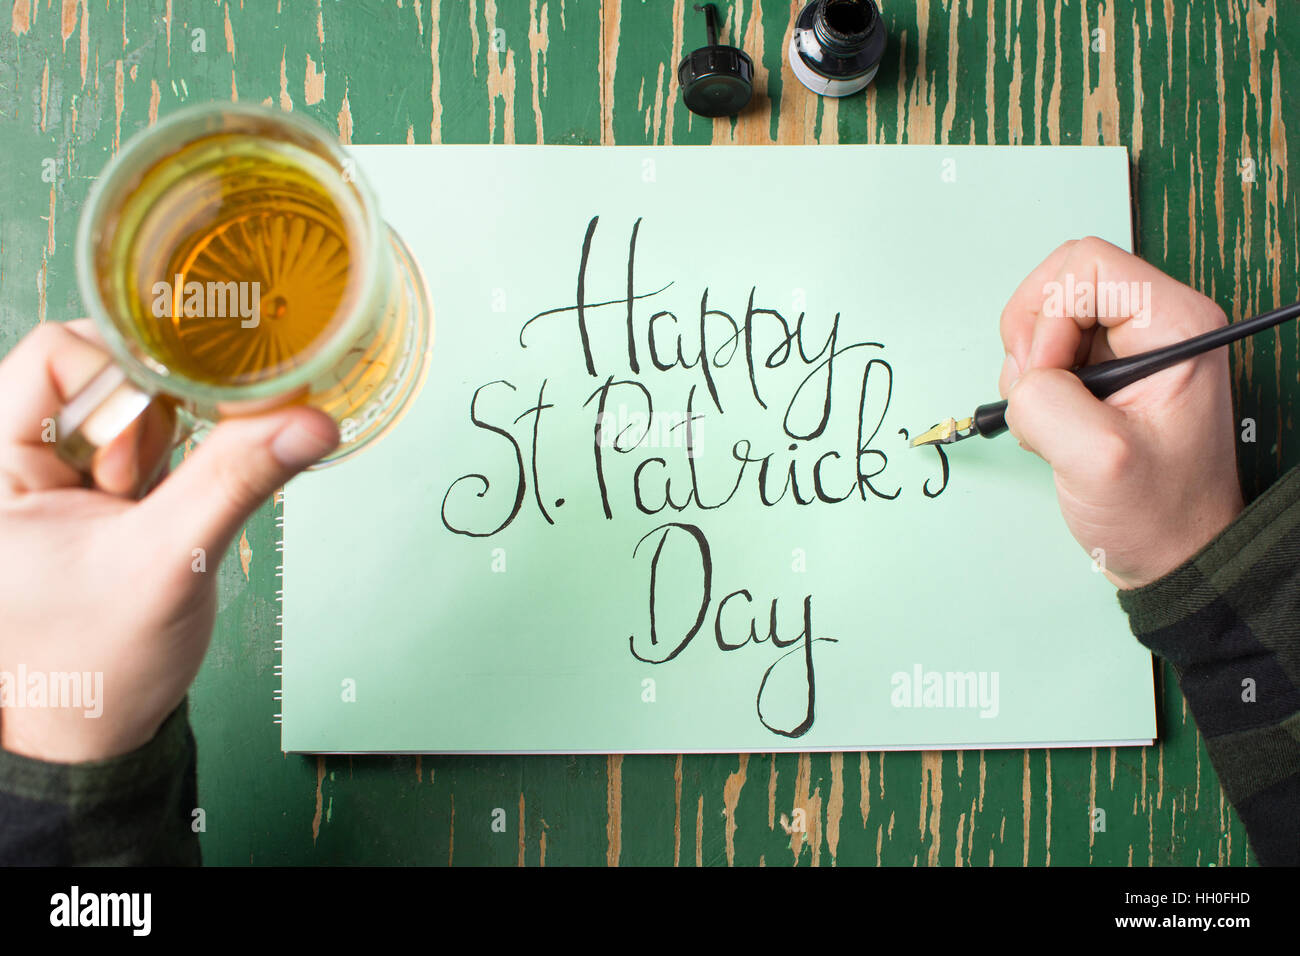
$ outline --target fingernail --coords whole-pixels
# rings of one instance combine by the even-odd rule
[[[269,447],[277,461],[286,468],[300,469],[315,462],[334,448],[337,443],[337,437],[332,428],[327,431],[317,419],[309,419],[314,425],[304,424],[303,419],[296,419],[278,432]]]
[[[1007,386],[1008,392],[1015,383],[1020,375],[1019,364],[1011,353],[1007,353],[1004,362],[1002,372],[1002,376],[1007,377]]]

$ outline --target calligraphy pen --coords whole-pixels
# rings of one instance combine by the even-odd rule
[[[1130,384],[1166,368],[1299,317],[1300,301],[1292,305],[1164,347],[1129,357],[1115,359],[1071,370],[1097,398],[1103,399]],[[958,420],[951,418],[937,424],[911,441],[912,446],[954,443],[976,435],[991,438],[1007,430],[1005,415],[1007,404],[1006,400],[979,406],[970,417]]]

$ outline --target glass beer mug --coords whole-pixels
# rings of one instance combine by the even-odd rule
[[[113,359],[65,406],[56,422],[56,448],[63,459],[87,471],[94,455],[157,401],[173,405],[183,431],[199,436],[219,418],[297,402],[320,408],[339,424],[339,447],[314,467],[336,464],[390,431],[413,401],[428,370],[433,316],[423,275],[405,243],[380,219],[374,197],[346,152],[312,121],[258,106],[218,104],[181,110],[130,140],[104,171],[90,192],[76,239],[76,265],[81,296]]]

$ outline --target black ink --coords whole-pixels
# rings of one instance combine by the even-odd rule
[[[946,490],[949,480],[949,463],[945,452],[940,444],[936,444],[932,446],[938,453],[941,465],[942,473],[942,484],[938,490],[934,492],[929,491],[929,485],[930,479],[926,479],[922,489],[925,496],[932,499],[936,498]]]
[[[595,376],[596,372],[591,349],[585,314],[585,279],[591,244],[597,225],[599,217],[593,216],[588,225],[583,242],[577,281],[576,298],[577,320],[586,366],[590,375]],[[523,345],[523,332],[533,320],[529,319],[520,330],[520,344]]]
[[[703,592],[696,620],[675,648],[665,657],[658,659],[644,657],[637,652],[635,634],[629,637],[629,647],[633,657],[642,662],[660,664],[672,660],[685,649],[701,628],[710,602],[712,569],[710,549],[704,534],[697,526],[673,522],[657,527],[642,537],[632,551],[634,560],[642,543],[658,532],[663,531],[651,562],[649,594],[650,640],[651,645],[657,645],[656,609],[658,565],[669,532],[673,529],[687,532],[695,541],[700,557],[702,570]]]
[[[477,479],[482,487],[475,497],[484,498],[491,487],[489,479],[484,475],[476,473],[465,475],[453,481],[445,493],[440,512],[443,525],[451,532],[472,537],[489,537],[500,532],[510,524],[520,511],[527,483],[522,452],[519,445],[508,431],[483,421],[478,416],[476,407],[479,395],[484,389],[501,383],[515,392],[515,386],[503,380],[497,380],[478,387],[473,394],[470,405],[470,418],[473,425],[502,436],[510,443],[515,453],[517,465],[517,487],[515,499],[510,513],[502,523],[491,531],[479,533],[453,526],[447,516],[448,501],[457,485],[466,480]]]
[[[780,735],[791,738],[801,737],[812,727],[815,717],[815,676],[813,658],[813,644],[817,641],[837,643],[839,639],[829,638],[814,638],[811,621],[811,595],[807,595],[803,603],[804,631],[799,637],[803,639],[806,688],[806,707],[804,719],[792,729],[787,730],[776,727],[769,723],[763,713],[763,695],[769,678],[774,670],[785,658],[798,652],[791,651],[774,661],[764,673],[755,700],[757,716],[765,728]],[[784,647],[796,642],[799,638],[782,643],[774,635],[773,640],[777,646]]]
[[[555,524],[542,502],[538,465],[539,430],[542,410],[555,407],[544,403],[544,393],[548,379],[543,379],[539,390],[537,404],[524,412],[516,418],[514,423],[517,424],[530,415],[534,415],[533,428],[533,437],[531,463],[534,497],[539,510],[548,524]]]
[[[592,240],[600,216],[593,216],[589,222],[584,238],[580,258],[576,292],[576,304],[544,310],[535,314],[523,323],[519,332],[518,341],[521,348],[528,348],[524,340],[526,331],[535,321],[546,316],[573,311],[577,312],[577,321],[585,365],[590,376],[598,376],[591,348],[586,317],[587,310],[626,302],[630,317],[632,308],[632,301],[650,298],[663,292],[673,285],[671,281],[653,292],[633,294],[630,285],[626,297],[593,303],[585,302],[586,273]],[[629,283],[633,266],[629,260]],[[633,245],[634,249],[636,228],[634,228]],[[632,371],[638,371],[634,363]]]
[[[743,596],[747,602],[752,603],[752,594],[746,588],[731,592],[719,602],[715,617],[715,641],[719,649],[723,651],[738,650],[751,641],[758,642],[752,615],[749,635],[747,639],[737,644],[730,643],[724,640],[722,629],[722,618],[726,604],[732,599],[739,596]]]
[[[629,361],[629,367],[634,374],[640,372],[636,351],[633,318],[633,307],[636,297],[634,293],[634,264],[637,236],[642,219],[638,218],[634,224],[632,229],[628,256],[626,301],[627,305],[626,322],[626,332]]]
[[[651,394],[646,386],[639,381],[625,380],[615,381],[611,375],[603,385],[591,394],[584,403],[583,407],[589,405],[594,398],[599,397],[594,427],[593,456],[602,507],[606,518],[611,519],[612,515],[604,472],[602,449],[603,441],[603,425],[605,421],[608,394],[613,387],[625,385],[633,386],[640,390],[646,401],[649,408],[653,408]]]
[[[734,496],[739,488],[743,475],[743,467],[737,474],[735,483],[729,494],[722,500],[716,504],[712,505],[705,504],[700,496],[699,478],[694,451],[694,434],[692,422],[701,416],[694,415],[693,404],[697,386],[692,386],[688,394],[685,423],[687,430],[687,436],[686,440],[688,452],[687,459],[691,476],[692,496],[699,507],[703,510],[715,510],[727,504]]]
[[[700,343],[699,362],[710,395],[717,410],[720,414],[723,409],[713,377],[707,354],[707,336],[706,331],[707,319],[709,315],[719,315],[725,317],[731,325],[734,331],[736,327],[734,320],[728,313],[709,309],[707,305],[708,291],[706,287],[701,298],[700,308],[699,331]]]
[[[593,475],[606,521],[630,477],[632,502],[639,515],[717,510],[754,493],[761,508],[838,504],[851,498],[865,503],[894,500],[902,495],[880,489],[891,461],[883,448],[877,448],[892,402],[893,371],[880,341],[845,341],[838,311],[827,327],[800,311],[795,319],[761,306],[756,284],[748,290],[743,321],[712,305],[707,282],[698,299],[698,324],[688,331],[676,310],[636,302],[657,297],[674,285],[637,293],[636,256],[646,217],[635,217],[628,238],[624,294],[607,300],[587,302],[587,288],[599,216],[590,216],[580,250],[573,302],[535,313],[518,330],[519,347],[525,348],[528,329],[545,316],[574,313],[585,372],[599,383],[581,407],[594,410]],[[634,631],[628,639],[634,660],[658,665],[677,658],[701,631],[713,612],[713,635],[719,652],[734,652],[750,645],[777,649],[758,685],[754,704],[759,721],[769,732],[798,739],[810,730],[815,718],[814,643],[837,639],[815,636],[809,594],[803,598],[803,631],[786,639],[778,632],[778,599],[767,602],[766,625],[759,625],[752,583],[712,602],[713,557],[704,531],[685,520],[664,522],[638,540],[631,555],[637,563],[641,547],[655,538],[649,559],[649,641]],[[464,481],[480,485],[465,493],[487,503],[481,505],[494,523],[501,511],[504,481],[478,472],[461,475],[445,491],[440,515],[448,531],[472,537],[489,537],[503,531],[519,516],[531,473],[532,493],[543,521],[555,526],[542,486],[549,459],[541,458],[541,422],[546,411],[548,444],[557,416],[574,412],[579,396],[558,398],[548,379],[560,373],[546,368],[541,375],[536,402],[513,419],[514,430],[488,423],[477,407],[481,392],[499,384],[516,391],[503,379],[478,386],[469,403],[471,425],[507,439],[515,455],[516,488],[511,510],[492,531],[476,531],[479,523],[457,513],[480,508],[455,491]],[[727,455],[697,457],[697,424],[705,416],[694,407],[701,382],[719,416],[718,435],[731,420],[722,419],[724,410],[745,402],[769,414],[763,417],[762,436],[736,438]],[[656,408],[674,409],[685,393],[686,418],[666,428],[679,449],[683,424],[687,461],[683,469],[679,451],[657,451],[664,428],[656,428]],[[846,360],[861,372],[854,436],[849,434],[851,407],[833,417],[833,394],[851,390]],[[790,687],[785,672],[773,683],[778,666],[799,667],[800,655],[806,692],[799,701],[781,702],[768,699]],[[938,497],[950,485],[950,467],[944,448],[935,446],[940,468],[921,484],[926,500]],[[607,368],[611,364],[601,352],[619,333],[625,337],[629,373]],[[635,388],[634,410],[644,406],[646,418],[642,429],[638,411],[618,426],[608,417],[611,406],[623,413],[624,386]],[[566,347],[562,353],[571,379],[577,373],[570,330],[564,319],[556,327]],[[725,496],[705,501],[701,489],[713,491],[722,472],[735,469],[735,481]],[[599,326],[592,310],[619,304],[621,328]],[[525,463],[521,433],[531,416],[531,461]],[[784,473],[783,488],[774,496],[769,487],[777,473]],[[699,605],[696,607],[694,560],[700,560]],[[721,375],[720,370],[740,365],[738,350],[743,348],[745,369]],[[676,343],[663,349],[664,320]],[[687,580],[686,595],[672,592],[676,580]],[[683,500],[675,500],[673,484],[689,489]],[[664,383],[673,390],[673,403],[665,406]],[[687,574],[666,564],[686,560]],[[555,510],[567,499],[550,492]],[[803,717],[788,716],[787,702]],[[881,350],[858,358],[856,350]],[[836,387],[834,372],[841,369],[841,386]],[[611,446],[618,457],[603,455]]]
[[[818,499],[815,496],[810,498],[804,498],[800,493],[797,480],[796,469],[797,460],[792,460],[788,468],[789,482],[794,500],[800,505],[807,505],[812,503]]]
[[[831,451],[820,456],[816,461],[813,468],[813,477],[815,493],[820,500],[832,504],[845,500],[853,494],[853,488],[840,497],[834,497],[827,494],[822,485],[820,469],[824,460],[832,457],[839,460],[840,456],[837,452]]]
[[[783,316],[775,310],[755,309],[754,302],[756,287],[751,287],[747,303],[744,327],[746,342],[746,356],[748,375],[752,394],[760,407],[766,410],[768,406],[760,395],[757,382],[753,351],[753,317],[761,314],[773,316],[779,321],[784,332],[783,338],[788,351],[790,328]],[[776,367],[768,363],[767,368]]]
[[[785,433],[791,437],[807,440],[818,438],[824,433],[830,418],[832,401],[833,363],[839,356],[859,348],[884,348],[880,343],[870,342],[862,342],[853,344],[832,352],[829,356],[809,372],[792,395],[783,418],[783,426]],[[804,388],[823,368],[827,371],[821,416],[810,431],[803,433],[792,430],[791,417]],[[833,331],[827,348],[832,347],[837,333]],[[810,361],[820,357],[822,353],[805,360]],[[802,343],[799,348],[802,359],[803,355]],[[836,321],[837,326],[839,318],[837,314]]]
[[[651,509],[645,505],[641,492],[641,473],[649,464],[656,463],[664,467],[666,472],[667,463],[664,458],[652,457],[641,462],[634,471],[633,490],[635,506],[644,513],[653,515],[659,513],[665,507],[669,506],[667,477],[665,477],[665,488],[664,503],[657,508]]]
[[[888,460],[884,452],[870,447],[884,420],[892,394],[892,367],[884,359],[871,359],[864,368],[860,397],[859,410],[857,466],[858,474],[858,491],[865,502],[867,490],[878,498],[889,500],[896,499],[901,493],[901,487],[892,494],[886,494],[876,489],[871,483],[871,479],[881,474],[887,466]],[[869,377],[872,369],[876,365],[883,366],[887,376],[887,387],[886,398],[874,427],[864,443],[862,436],[864,430]],[[877,456],[881,466],[871,473],[863,473],[863,459],[870,455]]]
[[[773,506],[783,500],[789,488],[789,479],[787,471],[787,479],[780,495],[774,499],[769,498],[767,491],[767,481],[772,454],[760,458],[754,458],[750,456],[751,444],[747,439],[741,439],[734,444],[732,450],[732,456],[742,464],[741,470],[742,476],[746,465],[752,463],[759,464],[758,485],[759,497],[762,504],[769,507]],[[743,443],[745,450],[743,454],[738,450]]]
[[[603,441],[603,427],[605,419],[605,411],[608,392],[613,383],[613,377],[610,376],[602,387],[592,394],[584,404],[585,408],[596,395],[600,395],[594,427],[593,448],[594,461],[602,508],[606,519],[612,518],[603,468],[603,461],[601,449]]]
[[[648,321],[647,338],[650,351],[652,364],[660,371],[669,371],[677,364],[684,368],[690,368],[695,366],[686,364],[681,349],[681,340],[680,333],[677,333],[676,349],[677,353],[676,361],[672,363],[663,363],[659,357],[654,335],[654,325],[655,321],[665,316],[671,318],[674,325],[678,322],[677,316],[672,311],[660,311],[653,314]]]

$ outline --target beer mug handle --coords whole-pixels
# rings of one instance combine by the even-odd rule
[[[55,420],[55,449],[58,457],[83,473],[90,473],[95,453],[110,443],[153,405],[159,399],[136,386],[118,364],[110,360],[94,377],[63,406]]]

